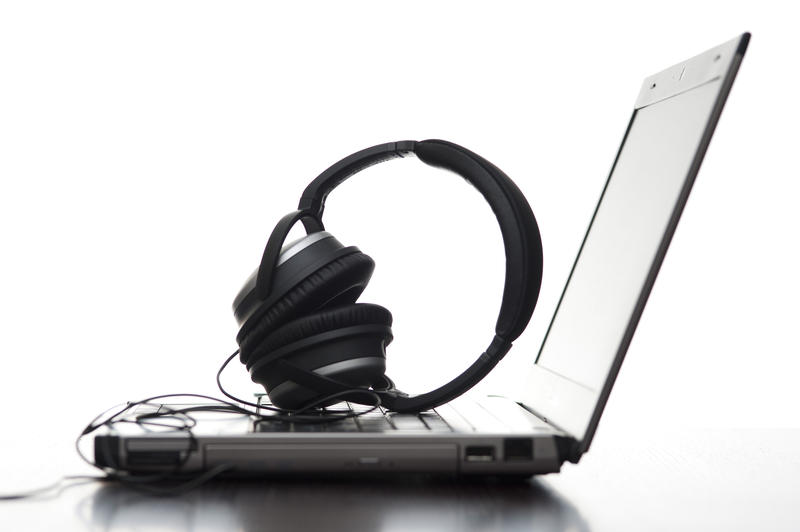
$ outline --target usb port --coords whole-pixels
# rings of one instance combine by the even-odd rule
[[[465,449],[465,461],[470,462],[492,462],[495,458],[495,450],[493,446],[467,446]]]

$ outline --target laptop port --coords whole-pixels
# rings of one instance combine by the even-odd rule
[[[504,456],[506,461],[529,461],[533,459],[533,440],[530,438],[507,438],[504,442]]]
[[[495,450],[493,446],[467,446],[465,449],[465,461],[470,462],[492,462],[495,458]]]

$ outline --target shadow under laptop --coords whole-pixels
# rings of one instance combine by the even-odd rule
[[[439,531],[454,530],[554,530],[587,531],[589,527],[577,510],[568,502],[536,480],[515,482],[442,480],[426,478],[401,478],[403,479],[347,480],[216,481],[181,496],[157,497],[142,494],[120,485],[103,485],[77,506],[80,516],[92,530],[172,530],[217,529],[250,531],[275,530]]]

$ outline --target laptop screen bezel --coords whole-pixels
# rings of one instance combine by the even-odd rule
[[[672,238],[727,98],[751,35],[746,33],[734,39],[645,79],[631,117],[594,212],[533,366],[520,396],[522,404],[553,425],[576,439],[579,445],[573,450],[573,462],[588,450],[608,398]],[[548,369],[539,363],[547,345],[548,336],[555,320],[587,239],[639,110],[718,79],[723,80],[690,167],[634,308],[602,388],[597,392]],[[683,75],[684,70],[696,74],[686,80]]]

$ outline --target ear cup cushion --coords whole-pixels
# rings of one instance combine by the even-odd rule
[[[333,330],[360,325],[379,325],[392,326],[393,319],[389,310],[379,305],[364,303],[359,303],[336,308],[330,309],[297,319],[277,329],[256,346],[254,346],[248,361],[249,367],[263,355],[302,339]],[[386,346],[393,340],[391,335],[386,340]]]
[[[281,326],[302,316],[313,313],[325,306],[337,306],[353,304],[363,291],[371,277],[374,267],[374,261],[365,254],[358,252],[335,259],[307,277],[260,315],[253,327],[246,323],[237,336],[241,351],[241,361],[247,362],[250,352],[268,336]]]

